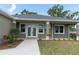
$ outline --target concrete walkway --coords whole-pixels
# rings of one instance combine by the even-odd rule
[[[25,39],[20,45],[15,48],[10,49],[0,50],[0,55],[40,55],[38,44],[37,40],[35,39],[26,39],[28,40]]]

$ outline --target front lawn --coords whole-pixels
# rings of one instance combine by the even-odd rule
[[[44,55],[79,55],[79,41],[73,41],[75,40],[71,41],[59,41],[47,40],[48,41],[44,40],[38,40],[38,42],[41,54]]]

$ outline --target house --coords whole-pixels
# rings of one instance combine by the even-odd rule
[[[3,36],[3,35],[7,35],[9,32],[12,26],[11,27],[12,21],[13,21],[11,16],[4,12],[5,11],[0,10],[0,38],[4,37]]]
[[[57,17],[48,16],[40,15],[12,15],[12,16],[8,14],[3,12],[2,13],[0,12],[1,15],[0,16],[1,16],[3,17],[0,17],[0,24],[1,24],[0,27],[1,25],[0,30],[0,35],[5,35],[6,33],[4,32],[9,32],[9,31],[11,27],[14,28],[18,28],[21,32],[19,36],[19,38],[23,38],[30,39],[34,38],[34,39],[38,38],[36,39],[48,40],[50,39],[51,40],[59,38],[58,39],[64,38],[62,39],[66,39],[70,38],[70,34],[73,33],[71,34],[75,33],[75,35],[78,30],[74,32],[72,31],[70,31],[70,26],[75,25],[79,22],[78,20],[74,20],[65,18]],[[2,21],[5,22],[5,26],[4,27],[4,23],[2,25],[1,22],[2,24],[1,20],[4,20]],[[78,38],[79,34],[76,35],[78,41]],[[3,15],[1,14],[3,13]],[[8,25],[7,23],[8,21]],[[78,26],[77,27],[78,29]],[[6,31],[3,31],[4,30]]]

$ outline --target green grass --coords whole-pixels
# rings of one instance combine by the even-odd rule
[[[39,47],[40,49],[41,55],[79,55],[79,41],[59,41],[47,40],[48,41],[44,40],[38,40]]]

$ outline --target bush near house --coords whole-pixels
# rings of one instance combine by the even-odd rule
[[[70,38],[76,40],[76,34],[70,34]]]
[[[11,29],[10,33],[8,34],[10,35],[4,35],[3,38],[3,43],[12,43],[17,40],[18,37],[20,32],[19,29]]]
[[[4,49],[13,48],[14,48],[20,44],[23,40],[17,40],[19,33],[20,33],[18,29],[12,29],[9,34],[10,35],[4,35],[3,38],[2,44],[0,44],[0,50]]]
[[[9,39],[9,40],[7,41],[12,42],[16,40],[17,40],[18,37],[20,32],[19,29],[12,29],[10,32],[9,37],[8,35]]]

